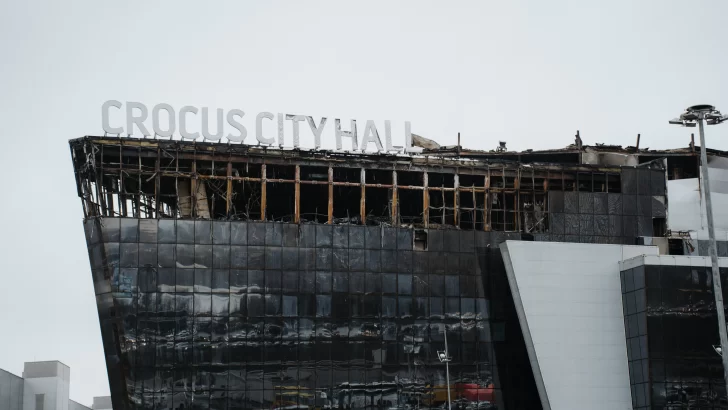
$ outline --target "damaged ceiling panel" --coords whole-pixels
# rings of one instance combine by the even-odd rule
[[[611,146],[571,146],[560,150],[513,152],[490,152],[440,146],[436,142],[417,136],[416,142],[426,148],[423,154],[414,156],[311,150],[291,150],[239,145],[162,140],[143,140],[103,137],[86,137],[70,141],[77,181],[78,194],[82,198],[86,217],[103,216],[279,221],[283,222],[407,226],[418,228],[452,228],[473,230],[519,232],[529,235],[552,235],[554,240],[582,240],[592,242],[618,242],[632,234],[648,236],[666,231],[665,180],[697,176],[697,154],[694,148],[660,151],[641,150]]]

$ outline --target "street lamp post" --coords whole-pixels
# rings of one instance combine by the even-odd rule
[[[437,351],[440,362],[445,362],[446,370],[447,397],[448,401],[448,410],[451,410],[451,398],[450,391],[449,368],[449,363],[451,360],[449,353],[447,344],[446,325],[444,325],[443,332],[445,344],[445,351]]]
[[[696,105],[688,108],[680,117],[673,119],[668,123],[691,127],[698,126],[700,138],[701,160],[701,170],[703,177],[703,189],[705,196],[706,209],[709,238],[709,250],[712,266],[713,287],[717,313],[720,339],[720,353],[728,348],[728,334],[726,328],[726,324],[717,250],[714,227],[707,155],[704,133],[704,123],[715,125],[728,120],[728,116],[724,116],[711,105]],[[724,381],[726,385],[728,394],[728,355],[721,354],[723,366]]]

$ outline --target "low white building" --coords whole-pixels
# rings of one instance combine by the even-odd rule
[[[106,410],[112,410],[110,397],[94,397],[93,407],[88,407],[69,399],[70,383],[70,368],[59,361],[42,361],[40,362],[26,362],[21,377],[7,371],[0,369],[0,409],[5,410]]]

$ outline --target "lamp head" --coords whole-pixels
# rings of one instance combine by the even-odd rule
[[[706,112],[715,111],[715,107],[711,105],[705,104],[697,104],[699,105],[694,105],[686,109],[687,112]]]
[[[681,125],[687,127],[694,127],[697,125],[697,121],[706,120],[707,125],[716,125],[728,120],[728,116],[722,115],[714,106],[705,104],[690,106],[681,114],[679,118],[675,118],[669,121],[670,124]]]

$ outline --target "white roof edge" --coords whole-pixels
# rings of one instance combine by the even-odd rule
[[[700,267],[712,267],[710,256],[669,255],[640,255],[620,262],[620,268],[622,271],[643,265],[650,266],[677,266]],[[728,257],[718,257],[719,267],[724,268],[728,268]]]

